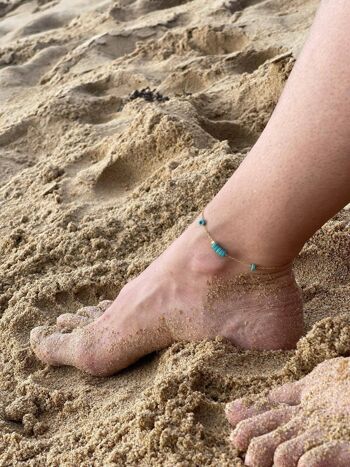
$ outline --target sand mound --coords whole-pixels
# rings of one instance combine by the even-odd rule
[[[349,211],[344,210],[309,241],[297,262],[297,276],[305,296],[309,334],[301,340],[296,352],[243,352],[220,340],[192,344],[178,343],[162,353],[150,356],[112,379],[92,378],[70,368],[47,368],[36,360],[28,345],[29,330],[35,325],[53,323],[58,315],[106,299],[113,299],[124,284],[145,268],[180,232],[233,173],[265,125],[280,94],[310,24],[317,2],[312,0],[276,1],[127,1],[10,1],[0,4],[0,98],[0,230],[0,311],[1,360],[0,465],[40,465],[221,466],[243,465],[228,441],[229,429],[223,414],[223,404],[235,397],[256,394],[280,382],[301,377],[323,359],[350,353],[350,324],[347,317],[349,289]],[[142,98],[128,99],[133,90],[151,86],[170,100],[150,102]]]

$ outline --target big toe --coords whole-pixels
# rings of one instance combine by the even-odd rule
[[[63,334],[57,331],[53,332],[51,328],[46,326],[35,327],[31,332],[30,339],[31,347],[38,358],[45,363],[56,366],[57,365],[75,365],[78,354],[77,350],[80,338],[79,334],[75,333],[69,334]]]
[[[343,441],[336,441],[334,442],[329,442],[310,450],[305,454],[302,457],[296,467],[349,467],[350,463],[350,443]]]

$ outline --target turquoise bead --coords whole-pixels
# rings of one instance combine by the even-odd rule
[[[216,243],[212,243],[211,246],[215,253],[222,257],[225,257],[227,254],[226,250],[220,246],[220,245]]]
[[[254,263],[253,262],[250,266],[250,270],[252,271],[256,271],[257,267],[258,266]]]
[[[206,225],[206,220],[203,218],[202,218],[198,221],[199,225]]]

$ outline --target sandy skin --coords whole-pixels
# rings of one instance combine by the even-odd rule
[[[337,358],[324,362],[316,367],[309,375],[294,383],[289,383],[271,391],[265,404],[247,406],[242,399],[234,401],[226,406],[226,415],[234,430],[231,435],[231,441],[238,450],[245,452],[245,465],[252,467],[328,467],[348,467],[350,458],[349,428],[350,424],[350,358]]]
[[[211,250],[206,236],[195,222],[155,261],[138,277],[126,285],[113,303],[104,302],[97,307],[85,308],[77,314],[65,314],[59,317],[55,328],[44,326],[36,328],[31,332],[31,345],[38,358],[51,365],[71,365],[94,375],[111,375],[130,365],[146,354],[165,348],[177,341],[192,341],[223,336],[239,347],[246,349],[293,349],[303,332],[303,320],[301,295],[290,266],[270,273],[246,273],[246,267],[219,257]]]

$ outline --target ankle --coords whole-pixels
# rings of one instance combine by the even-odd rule
[[[239,269],[242,272],[247,272],[252,264],[260,265],[259,272],[263,272],[264,268],[278,271],[289,267],[290,268],[297,254],[296,249],[289,248],[287,244],[268,234],[261,234],[265,229],[253,222],[253,227],[249,215],[245,222],[242,216],[237,216],[237,220],[233,221],[231,216],[217,216],[216,212],[220,211],[217,207],[214,211],[210,204],[205,210],[204,214],[207,222],[207,229],[213,239],[225,248],[229,255],[232,256],[238,260],[238,264],[243,263]],[[208,241],[204,228],[202,228],[203,237]],[[229,260],[228,257],[223,259]]]
[[[186,269],[199,276],[205,276],[209,279],[216,276],[225,277],[242,274],[255,276],[260,275],[278,276],[288,274],[292,269],[292,262],[266,270],[257,268],[257,271],[251,271],[250,264],[243,259],[239,258],[242,263],[226,257],[219,257],[212,249],[209,240],[202,228],[198,224],[198,220],[195,220],[177,241],[182,243],[181,248],[184,254],[177,258],[182,263],[181,267]],[[178,256],[178,249],[176,253]]]

